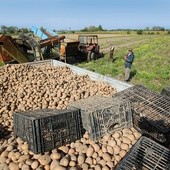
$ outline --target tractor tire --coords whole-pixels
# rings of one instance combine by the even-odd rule
[[[96,54],[95,53],[91,53],[91,59],[94,60],[96,59]]]
[[[87,55],[87,61],[90,62],[91,60],[91,51],[89,51]]]

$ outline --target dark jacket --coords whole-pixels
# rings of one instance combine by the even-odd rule
[[[134,54],[133,53],[129,53],[126,57],[125,64],[125,68],[130,68],[131,69],[133,61],[134,61]]]

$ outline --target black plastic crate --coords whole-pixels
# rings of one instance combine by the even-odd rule
[[[145,117],[134,116],[133,123],[134,121],[134,128],[139,131],[139,132],[145,136],[149,137],[158,142],[166,146],[169,146],[170,138],[170,131],[166,130],[166,129],[165,127],[164,131],[159,129],[159,128],[155,126],[157,122],[158,121],[154,121],[151,119],[149,119]],[[159,121],[158,122],[159,124]]]
[[[48,151],[49,151],[55,148],[72,142],[82,137],[82,126],[80,112],[78,109],[70,110],[54,110],[46,109],[44,110],[31,111],[21,112],[15,112],[14,115],[14,132],[15,136],[18,136],[27,142],[29,146],[29,149],[35,153],[42,153]]]
[[[129,90],[126,90],[119,92],[113,95],[114,100],[115,99],[119,98],[117,99],[127,100],[131,102],[132,109],[133,108],[134,108],[138,106],[139,104],[140,103],[145,101],[142,99],[142,98],[131,91]]]
[[[158,93],[157,93],[153,91],[152,91],[146,87],[142,85],[137,85],[133,86],[129,89],[134,93],[142,98],[142,99],[147,100],[154,98],[158,95],[160,94]]]
[[[143,103],[141,103],[139,107],[133,110],[133,117],[134,127],[139,131],[144,134],[153,138],[158,141],[165,143],[167,143],[170,139],[170,113],[168,109],[167,108],[168,101],[162,103],[161,101],[160,103],[158,102],[164,99],[158,99],[152,102],[146,101]]]
[[[170,98],[170,87],[166,87],[162,89],[161,94],[166,96]]]
[[[91,139],[95,140],[107,133],[109,133],[128,127],[132,127],[133,122],[132,121],[132,115],[130,102],[126,101],[115,100],[111,97],[98,96],[95,96],[84,99],[75,102],[70,105],[71,108],[76,108],[80,109],[81,113],[82,121],[84,129],[88,132],[91,138]]]
[[[147,88],[141,85],[136,85],[134,86],[133,86],[124,90],[113,95],[113,98],[117,98],[117,97],[122,99],[125,100],[129,100],[131,102],[132,108],[134,108],[138,107],[139,104],[147,100],[153,99],[160,94],[157,94],[159,93],[153,92]]]
[[[164,96],[160,95],[156,97],[153,99],[151,99],[148,101],[152,103],[163,110],[167,110],[165,111],[169,112],[169,116],[170,114],[170,98],[166,96]]]
[[[154,141],[146,137],[142,136],[137,142],[129,151],[125,156],[117,165],[115,169],[116,170],[170,170],[170,150],[166,148]]]

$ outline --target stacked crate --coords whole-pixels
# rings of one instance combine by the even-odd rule
[[[170,168],[170,150],[161,145],[154,141],[146,137],[142,136],[137,142],[129,151],[125,156],[117,165],[115,170],[169,170]]]
[[[166,87],[162,89],[161,94],[170,98],[170,87]]]
[[[88,97],[90,98],[80,100],[73,103],[68,107],[72,108],[76,108],[81,110],[81,116],[84,129],[89,133],[91,139],[95,140],[100,138],[102,136],[107,133],[111,133],[117,130],[133,126],[132,125],[132,117],[131,106],[129,102],[128,101],[120,100],[115,100],[111,97],[99,96],[95,96],[91,97]]]
[[[22,139],[28,143],[29,147],[29,149],[35,153],[43,153],[47,151],[49,151],[55,148],[72,142],[82,137],[82,125],[81,121],[80,112],[78,109],[70,110],[49,110],[46,109],[44,110],[29,111],[23,112],[15,112],[14,115],[14,134]]]
[[[137,130],[143,134],[153,138],[154,139],[162,143],[167,144],[169,143],[170,137],[170,98],[151,91],[143,86],[139,85],[137,85],[130,88],[116,94],[112,97],[116,99],[117,97],[128,100],[131,102],[132,106],[133,120],[134,126]]]

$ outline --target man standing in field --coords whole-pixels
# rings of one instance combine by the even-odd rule
[[[129,48],[128,52],[129,53],[122,58],[125,60],[125,81],[129,81],[131,68],[132,66],[132,64],[134,60],[134,54],[131,48],[130,50]]]
[[[110,48],[110,58],[112,62],[114,62],[114,58],[113,57],[115,46],[111,45]]]

